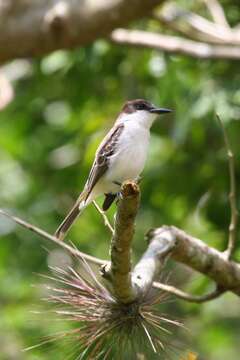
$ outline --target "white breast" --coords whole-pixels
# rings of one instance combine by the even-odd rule
[[[109,169],[106,174],[106,180],[111,181],[116,181],[121,183],[126,180],[135,180],[141,173],[144,167],[146,159],[149,142],[150,135],[149,130],[144,127],[137,124],[133,121],[129,121],[123,125],[125,125],[124,129],[120,137],[118,145],[116,149],[116,153],[111,157]]]

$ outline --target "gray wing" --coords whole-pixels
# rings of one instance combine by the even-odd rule
[[[92,190],[100,178],[104,175],[108,168],[110,158],[113,154],[120,136],[123,130],[124,126],[123,124],[119,124],[114,127],[107,135],[103,140],[99,147],[92,167],[90,171],[86,186],[87,193],[86,198],[87,199]]]

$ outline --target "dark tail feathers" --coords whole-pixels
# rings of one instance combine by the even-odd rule
[[[58,239],[63,240],[67,232],[73,223],[79,215],[81,211],[79,208],[79,202],[77,202],[65,218],[58,228],[55,233],[55,235]]]

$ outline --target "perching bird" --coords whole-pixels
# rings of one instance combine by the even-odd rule
[[[56,231],[55,236],[62,240],[73,223],[85,207],[88,205],[100,195],[105,194],[105,199],[103,205],[103,210],[106,211],[112,204],[120,190],[121,184],[126,180],[136,180],[142,172],[146,160],[150,136],[150,129],[154,121],[159,114],[171,112],[171,110],[163,108],[158,108],[148,101],[140,99],[130,101],[126,102],[116,120],[115,124],[105,137],[99,146],[96,152],[95,159],[85,186],[75,204]]]

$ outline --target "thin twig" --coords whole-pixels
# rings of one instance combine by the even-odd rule
[[[226,130],[218,114],[216,114],[216,116],[222,129],[224,138],[224,141],[227,152],[229,168],[230,186],[229,198],[231,214],[231,218],[229,228],[229,235],[228,244],[227,248],[225,252],[227,259],[231,258],[232,255],[236,244],[237,238],[237,234],[238,214],[236,196],[236,189],[235,170],[234,155],[232,151]]]
[[[190,294],[179,289],[173,286],[157,282],[154,282],[153,285],[155,288],[160,289],[167,292],[172,294],[177,297],[183,300],[194,303],[201,303],[209,301],[215,299],[225,292],[227,290],[222,290],[217,287],[216,288],[216,289],[211,292],[204,295],[199,296]]]
[[[99,206],[96,202],[97,201],[93,201],[93,203],[95,207],[99,213],[102,217],[104,222],[104,224],[110,231],[112,235],[114,232],[114,230],[106,214],[105,213]]]
[[[214,21],[214,22],[227,28],[228,30],[230,27],[226,18],[224,10],[222,6],[219,2],[218,0],[204,0],[205,3]]]
[[[95,264],[100,265],[106,264],[106,261],[97,258],[82,252],[65,243],[61,241],[56,237],[50,234],[36,226],[33,225],[23,220],[18,217],[11,215],[2,209],[0,209],[0,214],[12,220],[16,223],[25,228],[33,232],[46,239],[51,241],[60,246],[66,250],[71,254],[83,258],[88,261]]]

